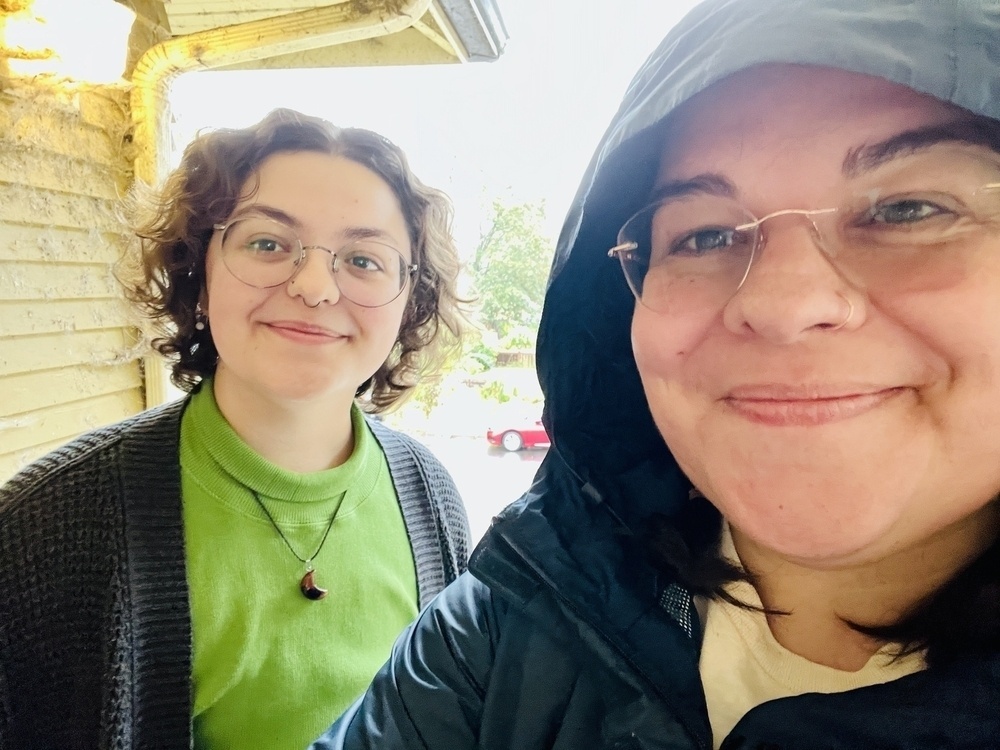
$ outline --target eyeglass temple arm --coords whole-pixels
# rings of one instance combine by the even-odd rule
[[[607,255],[608,257],[613,258],[625,253],[634,251],[634,250],[638,249],[638,243],[632,241],[622,243],[615,246],[608,250]]]

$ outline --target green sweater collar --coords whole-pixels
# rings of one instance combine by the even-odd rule
[[[214,394],[212,380],[207,380],[192,396],[182,418],[181,437],[181,463],[184,470],[191,472],[202,488],[223,502],[256,517],[261,513],[250,491],[258,492],[278,522],[312,522],[317,515],[328,515],[330,504],[346,503],[337,513],[345,515],[369,495],[377,480],[383,462],[380,450],[357,406],[352,406],[353,452],[343,465],[324,471],[301,473],[285,470],[256,453],[233,429],[219,410]]]

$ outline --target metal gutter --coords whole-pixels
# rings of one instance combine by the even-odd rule
[[[464,61],[474,62],[496,60],[502,53],[508,38],[508,33],[501,16],[496,0],[438,0],[438,4],[449,25],[465,51]]]

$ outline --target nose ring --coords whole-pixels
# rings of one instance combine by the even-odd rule
[[[852,318],[854,311],[854,307],[853,302],[844,294],[838,291],[838,295],[844,299],[848,306],[848,311],[846,316],[843,321],[828,330],[835,331],[840,330],[846,326]]]

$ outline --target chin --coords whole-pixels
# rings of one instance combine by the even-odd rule
[[[818,528],[814,526],[804,528],[791,528],[780,530],[769,528],[742,528],[743,532],[758,544],[786,560],[807,567],[821,569],[839,567],[873,560],[883,556],[877,550],[889,529],[871,529],[860,535],[856,529],[840,529]]]
[[[716,485],[716,505],[731,524],[758,544],[784,558],[814,567],[824,567],[857,562],[884,554],[886,545],[900,519],[902,506],[886,506],[887,488],[883,489],[831,482],[824,487],[804,482],[795,487],[780,487],[772,483],[754,490]]]

